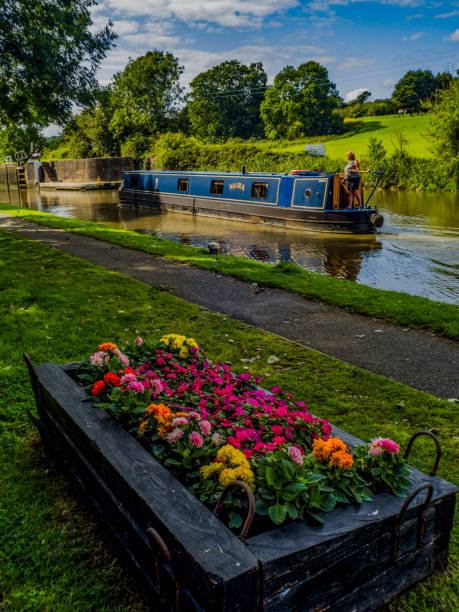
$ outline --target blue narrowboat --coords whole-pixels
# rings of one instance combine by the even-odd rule
[[[384,222],[376,208],[369,207],[368,203],[374,192],[377,182],[366,201],[361,193],[362,208],[348,208],[348,193],[345,188],[342,174],[318,171],[295,170],[288,174],[268,173],[247,173],[243,167],[241,173],[227,172],[171,171],[125,171],[120,190],[120,203],[129,205],[153,207],[162,210],[212,216],[218,216],[294,229],[308,229],[350,233],[374,233]]]

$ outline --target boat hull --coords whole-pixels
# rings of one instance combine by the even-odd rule
[[[242,203],[231,201],[219,200],[170,194],[157,194],[139,190],[121,189],[119,197],[121,204],[142,207],[147,207],[163,211],[169,211],[239,220],[244,222],[261,223],[282,228],[307,231],[328,231],[340,233],[372,234],[376,232],[376,228],[372,221],[372,215],[376,213],[376,209],[354,210],[299,210],[287,207],[262,205],[254,203]]]

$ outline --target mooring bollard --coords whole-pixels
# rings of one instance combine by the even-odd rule
[[[216,242],[210,242],[208,245],[209,254],[218,254],[219,252],[219,244]]]

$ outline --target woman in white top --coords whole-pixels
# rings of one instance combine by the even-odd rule
[[[349,150],[346,154],[348,161],[344,169],[345,184],[348,191],[348,204],[347,208],[349,209],[353,208],[354,196],[355,194],[360,208],[362,206],[361,197],[359,189],[360,179],[360,165],[353,152]]]

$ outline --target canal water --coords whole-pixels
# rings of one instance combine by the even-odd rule
[[[104,223],[112,226],[155,235],[189,245],[206,247],[210,241],[218,242],[222,253],[234,254],[273,264],[283,260],[293,262],[306,269],[378,288],[401,291],[435,300],[455,303],[459,303],[459,199],[456,194],[382,191],[376,193],[373,200],[385,218],[384,227],[374,236],[365,236],[286,230],[256,224],[176,213],[160,213],[144,208],[133,208],[119,205],[117,191],[108,190],[90,191],[29,191],[11,192],[12,203],[65,217]],[[8,194],[0,191],[0,201],[9,202]]]

